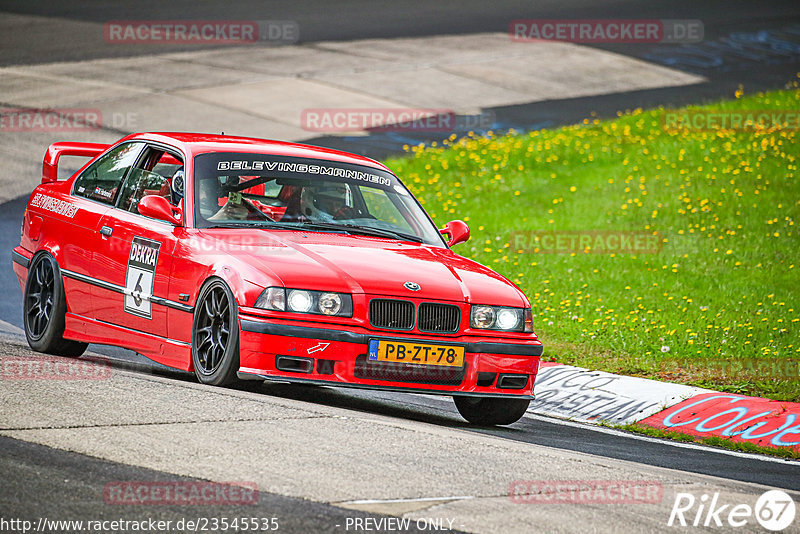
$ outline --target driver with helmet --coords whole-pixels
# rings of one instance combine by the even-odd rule
[[[300,196],[300,214],[310,220],[328,222],[333,220],[350,218],[357,214],[357,210],[353,209],[352,195],[346,183],[324,182],[322,183],[303,187]]]

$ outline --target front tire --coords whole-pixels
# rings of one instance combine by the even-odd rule
[[[65,327],[66,299],[59,267],[53,256],[43,252],[34,259],[29,269],[26,283],[24,305],[24,329],[29,346],[35,351],[59,356],[78,357],[84,353],[88,344],[63,338]]]
[[[239,342],[238,309],[234,296],[226,284],[221,279],[215,279],[203,286],[195,308],[192,333],[192,360],[196,376],[201,383],[218,386],[229,385],[237,381],[237,372],[239,368]]]
[[[516,422],[524,415],[530,403],[530,399],[460,396],[453,397],[457,409],[464,419],[473,424],[483,426],[508,425]]]

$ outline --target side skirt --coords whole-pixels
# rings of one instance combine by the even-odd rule
[[[191,344],[154,335],[67,312],[65,316],[65,338],[91,343],[111,345],[133,350],[158,363],[184,371],[193,371],[191,360]]]

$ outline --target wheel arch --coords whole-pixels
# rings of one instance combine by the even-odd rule
[[[225,283],[235,298],[237,306],[239,307],[252,305],[263,290],[265,286],[253,283],[244,278],[241,273],[241,270],[230,264],[221,264],[212,266],[204,274],[202,281],[198,284],[194,300],[197,303],[202,292],[206,285],[215,279],[219,279]]]
[[[66,293],[66,284],[62,266],[63,262],[63,248],[56,242],[49,242],[44,244],[34,252],[30,259],[29,266],[27,270],[29,275],[31,268],[40,257],[44,255],[48,255],[53,258],[57,268],[57,274],[61,280],[61,284],[64,289],[64,297],[66,309],[68,312],[71,308],[69,299]],[[27,276],[26,278],[26,285],[27,283]]]
[[[29,266],[31,265],[43,254],[48,254],[53,257],[60,271],[62,269],[63,257],[63,248],[56,242],[46,242],[34,251],[31,257]]]

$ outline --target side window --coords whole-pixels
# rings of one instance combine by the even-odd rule
[[[134,165],[144,143],[126,143],[117,147],[86,169],[76,181],[75,185],[74,194],[80,196],[108,204],[114,204],[122,181],[130,168]]]
[[[139,164],[131,170],[122,189],[118,204],[118,208],[134,213],[138,213],[138,204],[144,196],[153,195],[161,196],[177,206],[183,195],[183,166],[181,161],[175,157],[159,149],[149,148]]]
[[[163,196],[168,199],[170,198],[170,192],[169,181],[163,176],[154,172],[150,172],[139,168],[134,168],[129,175],[124,187],[120,201],[119,208],[134,213],[138,213],[138,203],[145,195],[154,195]]]

